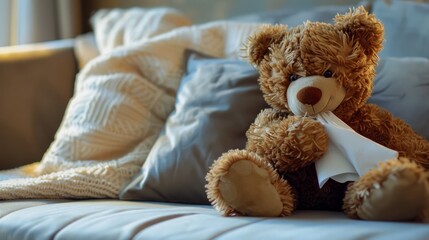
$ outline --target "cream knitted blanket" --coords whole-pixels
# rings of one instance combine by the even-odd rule
[[[40,162],[12,170],[0,172],[0,199],[45,198],[117,198],[120,191],[140,168],[147,156],[161,128],[174,105],[176,90],[181,80],[185,49],[192,49],[216,57],[239,58],[241,45],[258,25],[229,22],[214,22],[201,25],[192,25],[189,19],[172,9],[131,9],[103,11],[98,12],[92,20],[95,30],[96,40],[102,54],[85,66],[77,76],[74,95],[69,103],[61,125],[56,134],[55,139]]]

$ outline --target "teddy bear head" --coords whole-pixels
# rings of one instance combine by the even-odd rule
[[[383,35],[383,26],[372,14],[368,14],[362,6],[343,15],[337,15],[334,19],[334,24],[308,21],[294,28],[289,28],[285,25],[264,25],[256,34],[249,38],[247,53],[249,62],[259,70],[260,74],[259,82],[266,102],[276,109],[282,111],[290,111],[297,115],[305,115],[310,116],[326,111],[332,111],[339,117],[345,119],[351,115],[365,104],[371,93],[373,86],[372,82],[375,75],[375,67],[378,61],[378,52],[382,49]]]

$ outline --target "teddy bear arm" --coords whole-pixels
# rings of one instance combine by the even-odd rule
[[[259,114],[255,121],[250,127],[246,134],[248,139],[246,149],[259,155],[264,157],[278,172],[283,173],[295,171],[312,163],[323,155],[327,148],[328,144],[328,138],[324,128],[321,124],[310,118],[284,114],[273,109],[266,109]]]
[[[364,136],[376,142],[399,152],[399,157],[406,157],[418,163],[427,169],[429,169],[429,142],[421,136],[414,132],[410,126],[401,119],[394,117],[390,112],[378,106],[371,104],[367,104],[358,111],[353,117],[350,126]]]

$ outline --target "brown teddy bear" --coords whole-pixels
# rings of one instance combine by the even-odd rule
[[[219,212],[227,216],[239,215],[260,216],[288,216],[296,209],[343,210],[349,217],[372,220],[409,220],[422,219],[427,213],[429,198],[428,178],[429,158],[429,143],[401,120],[393,117],[389,112],[377,106],[365,103],[371,94],[379,52],[382,48],[383,36],[383,26],[372,14],[368,14],[362,6],[343,15],[336,15],[334,24],[307,21],[302,25],[289,29],[284,25],[265,25],[248,41],[247,50],[249,60],[260,72],[259,82],[266,101],[272,108],[262,111],[246,133],[248,140],[245,150],[230,150],[215,161],[206,177],[208,198]],[[398,152],[399,157],[382,162],[353,182],[339,183],[331,179],[320,189],[318,183],[314,163],[322,157],[328,148],[328,136],[322,124],[312,117],[329,110],[359,134]]]

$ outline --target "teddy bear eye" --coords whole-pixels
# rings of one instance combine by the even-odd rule
[[[296,80],[300,77],[298,75],[294,74],[290,74],[289,77],[289,79],[291,82]]]
[[[333,74],[331,70],[326,70],[323,75],[325,78],[329,78],[332,77]]]

